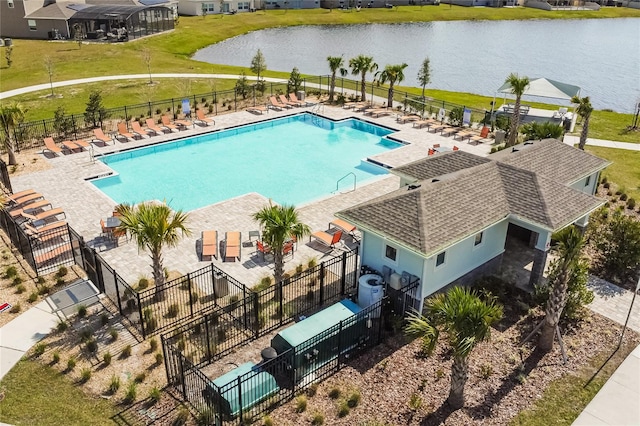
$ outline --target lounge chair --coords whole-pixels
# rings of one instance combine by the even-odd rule
[[[96,140],[102,142],[106,145],[108,145],[110,141],[111,142],[115,140],[111,137],[106,136],[101,128],[95,128],[97,129],[93,129],[94,137],[95,138],[91,141]]]
[[[245,108],[246,111],[251,113],[258,114],[263,114],[264,112],[268,112],[268,108],[263,106],[255,106],[253,107],[249,107]]]
[[[72,153],[76,151],[76,150],[81,151],[84,149],[73,141],[64,141],[60,143],[62,146]]]
[[[442,136],[449,136],[457,131],[457,129],[453,127],[446,126],[440,130]]]
[[[18,207],[13,209],[9,211],[10,216],[15,219],[21,218],[23,217],[23,213],[27,213],[32,214],[36,211],[45,209],[43,208],[49,206],[47,207],[51,208],[51,203],[46,200],[42,200],[25,205],[22,207]]]
[[[285,104],[283,104],[276,99],[275,96],[271,96],[269,99],[271,108],[274,108],[278,110],[282,110],[284,108],[288,109],[292,108],[292,106]]]
[[[318,231],[312,234],[309,239],[314,238],[319,242],[327,246],[331,249],[334,249],[336,244],[339,243],[342,236],[342,230],[338,230],[333,234],[323,231]]]
[[[391,115],[392,111],[391,111],[387,109],[379,109],[370,113],[371,116],[373,117],[380,118],[378,117],[384,116]]]
[[[413,127],[421,129],[420,128],[426,127],[429,129],[433,124],[434,126],[437,122],[435,120],[431,119],[426,119],[428,120],[422,120],[414,121],[413,123]]]
[[[30,203],[44,199],[43,195],[38,193],[33,193],[15,199],[14,204],[14,206],[22,208],[22,206],[26,205]]]
[[[300,104],[295,102],[290,101],[283,95],[282,94],[278,95],[278,97],[281,103],[292,106],[292,107],[296,107],[300,106]]]
[[[7,196],[7,202],[11,203],[15,203],[17,199],[30,195],[34,194],[37,192],[35,190],[31,189],[27,189]]]
[[[214,126],[216,121],[212,118],[206,117],[203,111],[204,110],[199,109],[197,110],[196,111],[196,120],[194,120],[195,123],[199,123],[205,125],[203,126],[208,126],[210,122]]]
[[[57,156],[58,154],[63,152],[63,149],[56,145],[52,137],[45,137],[44,140],[45,147],[42,152],[47,151],[51,152],[54,156]]]
[[[372,104],[365,102],[361,102],[360,105],[358,105],[354,107],[354,111],[358,112],[362,112],[368,109],[375,109]]]
[[[73,140],[72,142],[74,143],[83,149],[86,149],[90,147],[90,143],[84,140],[78,139],[80,140]]]
[[[440,124],[435,124],[429,127],[429,131],[433,130],[433,133],[436,133],[444,129],[449,128],[449,126],[442,124],[438,123]]]
[[[461,141],[464,141],[464,139],[469,139],[470,137],[475,135],[475,132],[472,131],[468,129],[462,129],[460,130],[454,134],[454,140],[455,140],[457,136]]]
[[[132,120],[131,123],[131,127],[134,133],[139,135],[142,136],[150,136],[148,130],[142,128],[140,124],[137,120]],[[157,134],[154,130],[150,131],[156,134]]]
[[[56,209],[51,209],[34,215],[30,213],[23,213],[22,216],[32,221],[32,225],[38,222],[46,223],[46,220],[50,218],[55,217],[62,215],[66,218],[66,214],[62,208],[54,208]]]
[[[292,92],[292,93],[289,94],[289,100],[295,104],[298,104],[298,106],[305,106],[307,105],[306,101],[302,101],[297,98],[296,94]]]
[[[118,130],[118,136],[120,136],[124,137],[125,141],[134,140],[136,139],[136,135],[135,133],[130,133],[125,122],[119,122],[117,126]],[[141,138],[143,137],[141,135],[137,135]]]
[[[241,260],[241,233],[237,231],[232,232],[225,232],[225,246],[224,260],[231,258]]]
[[[410,122],[415,122],[421,120],[420,116],[416,114],[406,114],[408,115],[398,116],[396,119],[397,122],[403,124]]]
[[[345,109],[353,109],[360,108],[367,105],[366,103],[358,102],[348,102],[343,105],[344,110]]]
[[[41,254],[34,256],[34,260],[38,266],[42,266],[47,263],[52,261],[64,255],[69,255],[70,258],[72,258],[71,252],[72,250],[72,245],[69,243],[64,243],[66,244],[56,246],[53,248]]]
[[[341,219],[334,219],[333,221],[329,223],[329,228],[333,227],[337,228],[350,235],[353,237],[355,237],[356,226],[349,223]]]
[[[171,123],[171,121],[169,117],[165,115],[162,115],[161,117],[161,121],[163,126],[171,131],[175,130],[178,131],[179,131],[179,127]]]
[[[146,124],[148,129],[153,132],[157,135],[166,133],[170,133],[171,131],[172,130],[166,127],[161,127],[157,125],[155,121],[151,118],[150,118],[146,120]]]
[[[469,143],[472,144],[476,145],[480,143],[484,142],[487,140],[490,129],[486,126],[481,129],[481,131],[479,135],[471,136],[469,139]]]
[[[193,123],[183,120],[175,120],[174,119],[173,124],[170,119],[167,115],[164,115],[161,117],[163,126],[164,126],[172,130],[176,129],[177,130],[185,130]]]
[[[217,260],[218,242],[218,236],[217,231],[213,230],[203,231],[201,238],[202,243],[201,254],[201,260],[211,260],[214,256]]]
[[[67,226],[67,221],[60,221],[56,222],[53,222],[44,226],[40,228],[36,228],[28,223],[24,223],[25,231],[29,236],[34,238],[38,241],[42,243],[58,238],[62,237],[66,234],[61,231]]]

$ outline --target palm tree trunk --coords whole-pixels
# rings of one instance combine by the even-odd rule
[[[508,143],[505,145],[508,147],[515,145],[517,140],[520,115],[519,108],[520,110],[521,101],[520,97],[517,97],[515,104],[511,122]]]
[[[390,87],[389,85],[387,104],[389,108],[392,108],[393,106],[393,102],[394,88],[394,84],[391,80],[390,83]]]
[[[165,279],[162,262],[162,256],[160,250],[152,250],[151,253],[153,273],[153,277],[155,285],[155,297],[154,297],[156,301],[161,301],[165,299],[164,289]]]
[[[278,248],[274,248],[274,277],[276,285],[276,289],[274,293],[274,300],[280,300],[281,296],[281,284],[280,284],[283,279],[284,271],[284,264],[283,260],[282,247]]]
[[[332,103],[334,98],[335,84],[336,77],[336,73],[334,71],[331,76],[330,86],[329,97],[329,102]]]
[[[362,72],[361,77],[361,97],[362,102],[366,102],[366,85],[365,87],[366,81],[366,73],[364,72]]]
[[[569,276],[566,272],[560,276],[553,289],[549,297],[545,311],[545,315],[541,332],[538,343],[538,347],[544,351],[550,351],[553,345],[556,327],[558,323],[566,302]]]
[[[14,152],[12,148],[11,147],[7,147],[8,161],[8,165],[17,165],[17,160]]]
[[[467,373],[468,369],[468,365],[467,358],[463,357],[454,357],[451,373],[451,382],[450,393],[447,401],[452,409],[461,409],[464,405],[464,388],[468,377]]]
[[[587,141],[587,139],[590,115],[591,114],[584,116],[584,119],[581,133],[578,148],[583,151]]]

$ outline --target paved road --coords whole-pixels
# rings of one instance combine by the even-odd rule
[[[632,143],[615,141],[598,139],[592,138],[587,138],[586,146],[597,146],[609,148],[624,149],[629,150],[640,151],[640,143]],[[579,144],[579,136],[569,135],[565,135],[563,141],[568,144],[573,146]],[[640,134],[639,137],[640,140]]]

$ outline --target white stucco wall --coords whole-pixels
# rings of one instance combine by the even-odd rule
[[[600,172],[596,172],[588,177],[586,177],[570,185],[573,189],[592,195],[596,194],[595,193]],[[587,183],[587,179],[589,181],[588,185],[584,185]]]
[[[397,249],[396,263],[385,257],[385,248],[387,243],[380,237],[364,230],[361,245],[362,265],[367,265],[381,272],[383,266],[388,266],[396,272],[401,274],[404,270],[419,277],[423,276],[422,275],[424,259],[410,251],[399,248],[399,246],[389,243],[389,245]]]

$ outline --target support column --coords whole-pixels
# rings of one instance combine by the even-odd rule
[[[589,221],[589,215],[585,215],[576,221],[574,224],[584,237]]]
[[[533,263],[529,283],[530,288],[533,289],[535,285],[540,283],[543,275],[547,257],[550,246],[551,234],[550,232],[542,231],[538,233],[538,237],[535,246]]]

